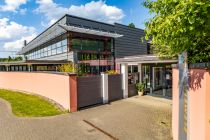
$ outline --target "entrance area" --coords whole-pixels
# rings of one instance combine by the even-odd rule
[[[177,62],[177,60],[160,60],[157,56],[153,56],[145,55],[147,56],[142,56],[130,57],[119,59],[117,60],[121,67],[120,71],[125,73],[128,80],[128,96],[130,96],[137,95],[136,84],[140,83],[144,84],[145,88],[145,94],[156,95],[164,96],[168,97],[172,97],[172,64],[178,63]],[[128,69],[126,70],[121,70],[123,69]],[[124,72],[128,71],[127,72],[127,73]]]
[[[129,65],[128,68],[128,82],[129,96],[133,96],[133,95],[137,94],[137,90],[135,89],[135,85],[140,82],[144,84],[145,86],[145,93],[148,94],[164,95],[165,96],[172,97],[172,91],[171,93],[172,83],[172,69],[170,64],[155,64],[157,65],[151,64],[143,64],[141,69],[138,69],[138,65]]]

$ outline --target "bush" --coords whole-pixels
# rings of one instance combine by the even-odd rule
[[[67,63],[69,64],[62,64],[62,65],[58,67],[58,71],[61,72],[66,72],[73,73],[77,73],[77,66],[76,65],[72,63]]]
[[[104,73],[106,73],[110,75],[114,75],[119,73],[114,70],[109,70]]]
[[[140,92],[144,92],[145,88],[145,84],[141,83],[137,83],[136,86],[137,91]]]

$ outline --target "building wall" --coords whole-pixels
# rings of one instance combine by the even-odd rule
[[[210,138],[210,122],[209,124],[210,116],[210,85],[209,87],[210,79],[210,70],[200,69],[190,69],[190,85],[189,94],[190,98],[188,103],[190,104],[189,111],[190,117],[189,115],[188,137],[189,140],[209,140]],[[173,69],[173,99],[172,124],[173,136],[174,140],[178,140],[178,124],[179,120],[178,116],[179,112],[179,88],[178,84],[179,80],[179,74],[178,69]]]
[[[30,93],[33,93],[41,95],[53,100],[61,105],[66,109],[70,109],[70,91],[69,76],[63,75],[46,73],[18,72],[0,72],[0,88],[7,89],[9,89],[23,91]]]
[[[122,58],[128,56],[140,55],[147,54],[147,44],[146,42],[142,43],[141,40],[141,38],[145,36],[144,30],[139,29],[135,28],[130,28],[127,26],[119,24],[115,24],[115,30],[118,34],[122,34],[124,36],[116,39],[115,40],[115,54],[116,58]]]

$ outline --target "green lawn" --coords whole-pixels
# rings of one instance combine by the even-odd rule
[[[6,100],[11,104],[13,113],[17,116],[22,117],[38,117],[51,116],[58,115],[66,112],[62,111],[54,105],[46,100],[38,96],[27,94],[26,94],[19,92],[12,91],[0,89],[0,98],[2,98]]]

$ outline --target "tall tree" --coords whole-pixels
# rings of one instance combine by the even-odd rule
[[[146,39],[152,39],[152,43],[156,52],[159,56],[166,57],[173,57],[184,51],[188,52],[189,59],[189,63],[204,62],[210,61],[210,0],[155,0],[157,1],[146,0],[144,3],[145,8],[146,6],[151,11],[149,12],[155,16],[149,20],[146,24],[146,30],[145,28],[146,35]]]
[[[131,23],[127,26],[130,28],[135,28],[135,24],[133,23]]]

